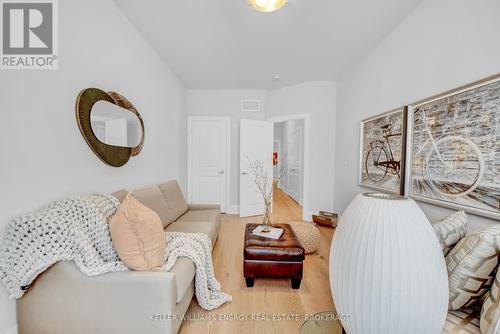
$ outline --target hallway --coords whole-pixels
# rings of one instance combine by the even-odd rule
[[[272,223],[281,223],[293,221],[302,221],[303,213],[303,208],[283,191],[279,188],[275,188],[273,196]]]

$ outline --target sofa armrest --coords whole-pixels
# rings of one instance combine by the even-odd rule
[[[213,210],[215,209],[220,211],[220,205],[218,204],[188,204],[188,210]]]
[[[76,265],[71,262],[59,262],[37,278],[25,295],[17,301],[17,312],[19,333],[92,333],[171,333],[172,322],[154,319],[154,315],[174,314],[176,302],[176,289],[175,274],[168,272],[115,272],[97,276],[89,277],[80,272]]]

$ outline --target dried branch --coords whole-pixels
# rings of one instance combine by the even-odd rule
[[[253,182],[256,188],[256,191],[260,193],[266,205],[270,205],[272,200],[273,192],[279,183],[280,180],[284,174],[285,166],[285,158],[282,159],[281,167],[278,175],[270,185],[269,182],[269,175],[267,170],[263,162],[259,160],[251,161],[247,156],[250,174],[253,178]]]

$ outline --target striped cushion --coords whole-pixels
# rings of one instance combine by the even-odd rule
[[[450,311],[447,316],[445,324],[443,330],[443,334],[481,334],[479,323],[479,308],[476,307],[472,308],[465,308],[460,310],[454,311]]]
[[[453,247],[466,235],[467,229],[467,216],[464,211],[459,211],[439,221],[432,224],[432,226],[437,236],[444,254],[446,256]]]
[[[449,253],[446,257],[446,261],[449,278],[449,310],[456,310],[463,307],[467,307],[481,300],[490,289],[498,263],[498,255],[500,252],[500,226],[489,226],[483,229],[463,238]]]
[[[482,307],[480,321],[480,326],[482,334],[495,334],[500,333],[500,271],[498,271],[493,285],[490,292],[484,302]]]

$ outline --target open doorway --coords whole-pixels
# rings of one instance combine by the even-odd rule
[[[304,118],[295,118],[282,121],[278,120],[274,122],[273,153],[273,175],[275,180],[281,176],[273,195],[273,221],[278,222],[287,222],[297,220],[303,220],[304,214],[304,207],[305,153],[305,130],[306,122]]]

